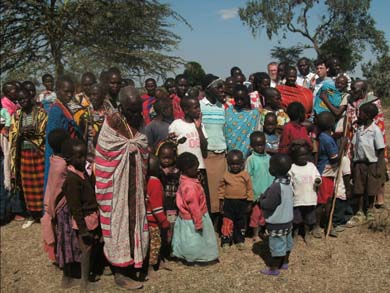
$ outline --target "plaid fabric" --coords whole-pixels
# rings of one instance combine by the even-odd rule
[[[149,226],[150,240],[149,260],[149,265],[154,265],[158,264],[159,257],[161,245],[160,227],[155,227]]]
[[[36,212],[41,212],[43,209],[43,196],[44,174],[44,158],[43,154],[33,149],[28,150],[21,150],[21,181],[25,199],[27,208],[29,211]]]

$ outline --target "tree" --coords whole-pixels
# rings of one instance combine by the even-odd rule
[[[378,97],[382,98],[387,100],[390,99],[390,86],[389,88],[390,80],[390,55],[386,54],[378,58],[377,62],[374,63],[372,62],[362,65],[362,69],[363,75],[367,80],[370,87]]]
[[[323,54],[330,55],[336,55],[338,47],[342,47],[352,52],[343,56],[348,57],[345,69],[352,70],[362,58],[362,53],[366,50],[366,46],[369,45],[374,53],[380,55],[387,51],[388,47],[383,32],[376,29],[374,20],[369,13],[370,4],[371,0],[255,0],[249,0],[245,7],[239,9],[239,15],[241,19],[251,30],[254,37],[265,28],[269,40],[274,36],[281,36],[286,39],[287,32],[302,35],[307,41],[309,47],[314,49],[319,58]],[[314,26],[313,23],[318,23],[312,19],[317,18],[315,7],[320,7],[322,12],[326,8],[326,12],[321,17],[318,25]],[[336,39],[338,44],[330,53],[331,45]]]
[[[299,59],[304,49],[302,46],[293,46],[288,48],[277,46],[275,46],[271,51],[271,57],[278,60],[281,64],[281,62],[286,62],[291,65],[295,65]]]
[[[162,4],[154,0],[124,0],[120,1],[100,0],[39,0],[33,1],[5,0],[0,3],[1,23],[1,70],[3,74],[34,64],[40,64],[43,68],[49,65],[53,66],[57,76],[63,74],[67,70],[84,70],[84,64],[100,69],[110,66],[116,66],[132,75],[148,74],[153,75],[164,74],[171,71],[178,65],[184,63],[180,58],[168,55],[179,43],[180,37],[169,30],[172,25],[172,20],[182,21],[188,24],[182,17],[172,10],[168,4]]]
[[[206,74],[202,67],[199,63],[193,61],[185,64],[185,69],[183,73],[188,79],[189,84],[192,86],[201,85],[204,78]]]

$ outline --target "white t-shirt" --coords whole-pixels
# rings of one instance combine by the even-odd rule
[[[315,182],[316,178],[322,179],[318,170],[314,164],[309,162],[304,166],[300,166],[293,164],[289,172],[289,174],[291,177],[294,194],[294,207],[299,206],[313,206],[317,205],[317,195],[315,187]]]
[[[186,137],[186,141],[182,144],[178,144],[178,153],[179,155],[184,152],[189,152],[193,154],[198,158],[199,164],[199,169],[205,169],[205,165],[200,146],[200,140],[198,132],[196,128],[195,123],[188,123],[181,119],[175,119],[169,127],[169,133],[175,133],[178,138]],[[205,137],[207,138],[207,134],[202,123],[202,130]]]

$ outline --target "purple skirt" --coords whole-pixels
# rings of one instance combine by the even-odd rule
[[[79,247],[78,238],[76,232],[72,227],[72,218],[69,209],[67,205],[63,206],[65,207],[59,209],[56,213],[56,217],[57,221],[56,226],[56,235],[57,239],[56,252],[56,261],[60,268],[63,268],[65,264],[80,262],[81,252]]]

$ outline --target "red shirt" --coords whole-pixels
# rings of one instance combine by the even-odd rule
[[[175,94],[173,94],[169,97],[172,99],[173,113],[174,119],[184,119],[184,113],[180,105],[180,101],[181,101],[180,97]]]
[[[148,224],[153,227],[157,227],[168,228],[170,225],[169,221],[168,221],[163,208],[163,194],[164,196],[163,187],[161,181],[156,177],[150,177],[147,184],[147,216]]]
[[[310,138],[305,127],[295,122],[292,121],[284,125],[282,134],[280,138],[279,147],[279,152],[282,153],[286,153],[288,152],[288,148],[291,142],[295,140],[303,139],[306,140],[312,147],[312,143]]]

